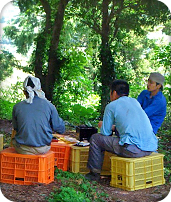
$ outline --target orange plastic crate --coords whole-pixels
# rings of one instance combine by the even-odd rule
[[[18,154],[13,147],[9,147],[11,148],[4,149],[0,154],[0,182],[7,183],[25,185],[30,185],[36,183],[43,183],[48,184],[53,181],[54,181],[54,154],[51,150],[45,154],[41,155],[30,155]]]
[[[70,145],[67,144],[62,142],[51,142],[51,151],[55,152],[54,153],[54,166],[58,166],[56,167],[63,170],[63,171],[67,171],[68,167],[68,164],[70,152]]]

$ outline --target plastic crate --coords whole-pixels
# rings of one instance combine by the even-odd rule
[[[125,158],[114,156],[116,157],[111,157],[111,180],[110,185],[114,187],[122,188],[122,189],[131,191],[148,188],[151,187],[164,184],[165,183],[164,174],[163,159],[164,155],[162,154],[157,153],[153,153],[149,156],[138,158]]]
[[[85,174],[89,172],[89,168],[88,170],[87,166],[89,151],[89,147],[83,147],[71,146],[71,152],[69,165],[69,169],[71,172]],[[105,151],[103,166],[102,168],[101,175],[111,175],[111,162],[110,158],[111,156],[115,156],[116,155]]]
[[[68,170],[68,166],[70,151],[71,146],[65,143],[61,142],[51,142],[51,151],[55,152],[54,153],[54,166],[58,166],[56,167],[63,170],[63,171],[67,171]]]
[[[54,181],[54,154],[51,150],[45,154],[41,155],[30,155],[18,154],[13,147],[9,147],[11,148],[4,149],[0,154],[0,182],[5,183],[17,184],[24,185],[30,185],[36,183],[43,183],[48,184],[53,181]]]

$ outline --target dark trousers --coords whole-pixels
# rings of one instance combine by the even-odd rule
[[[127,144],[123,146],[119,145],[119,139],[118,137],[106,136],[96,133],[97,134],[93,134],[90,139],[90,143],[89,156],[87,166],[90,170],[91,171],[98,173],[100,173],[102,168],[104,156],[104,151],[107,151],[115,154],[122,157],[133,158],[141,157],[150,155],[152,152],[147,151],[143,151],[138,148],[134,145],[127,145]]]

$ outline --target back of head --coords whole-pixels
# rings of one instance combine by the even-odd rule
[[[41,98],[46,99],[45,97],[45,93],[42,91],[41,87],[41,83],[39,78],[31,76],[30,76],[26,77],[26,78],[23,83],[24,91],[27,92],[27,97],[26,102],[31,104],[33,101],[34,95],[36,95]]]
[[[27,84],[27,86],[29,86],[33,88],[36,86],[34,84],[30,77],[28,77]]]
[[[122,97],[123,96],[128,96],[129,94],[129,84],[124,80],[116,80],[112,83],[111,87],[111,91],[113,94],[113,91],[116,91],[118,95],[118,96]]]
[[[30,89],[30,87],[35,90],[40,90],[41,88],[41,86],[40,79],[36,77],[31,76],[27,76],[29,77],[26,77],[23,83],[24,90],[28,90],[28,86]]]

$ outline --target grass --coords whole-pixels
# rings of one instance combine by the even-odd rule
[[[159,139],[159,146],[158,148],[159,152],[165,155],[164,158],[164,167],[166,183],[167,183],[171,182],[171,127],[170,123],[171,117],[171,106],[169,105],[167,109],[167,115],[164,122],[162,126],[159,130],[157,135]]]
[[[73,173],[65,171],[59,170],[61,169],[56,169],[55,172],[55,178],[61,185],[59,189],[55,189],[50,195],[47,199],[48,202],[90,202],[94,201],[95,202],[105,202],[108,196],[108,195],[103,192],[103,191],[99,189],[99,184],[98,187],[96,182],[94,182],[90,183],[89,181],[84,178],[85,177],[78,173]]]
[[[16,103],[12,103],[3,99],[0,98],[0,118],[2,119],[6,119],[11,120],[12,118],[12,113],[13,107],[15,104]]]

